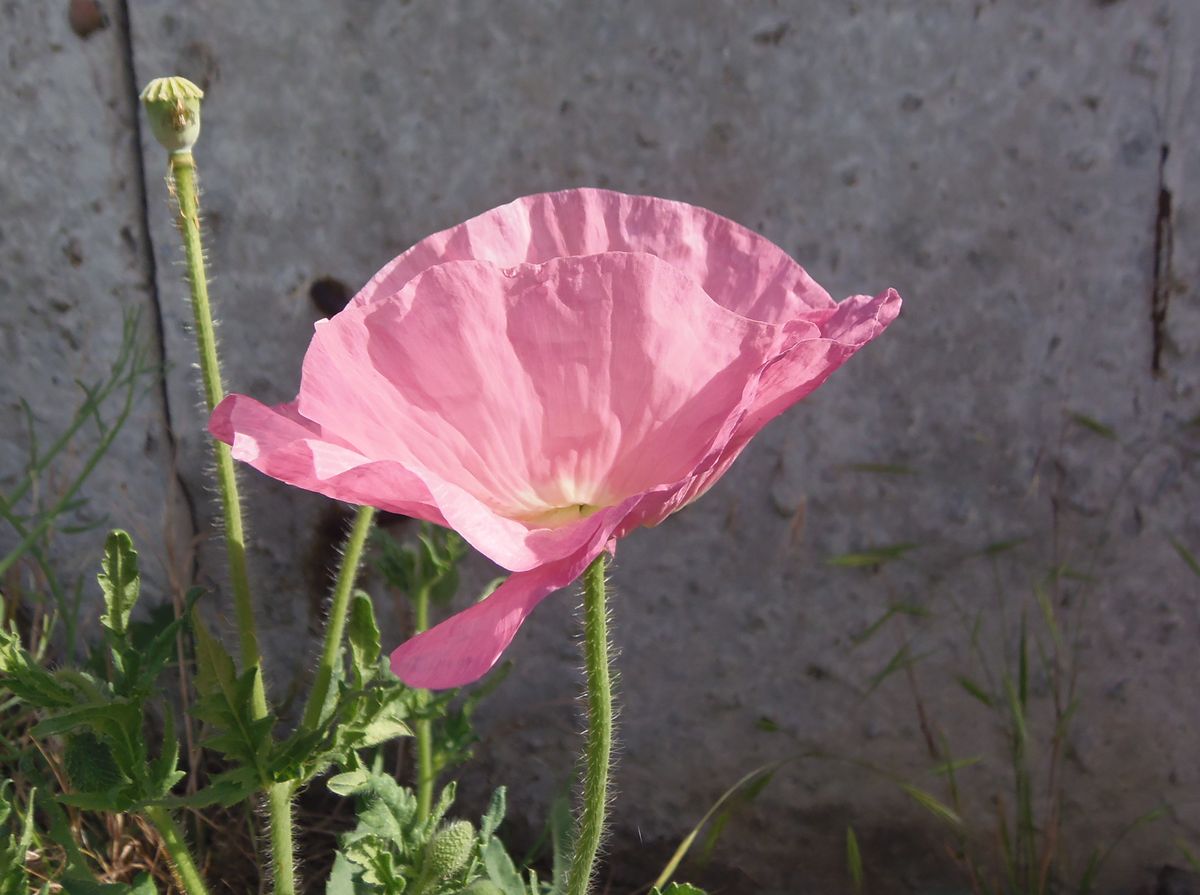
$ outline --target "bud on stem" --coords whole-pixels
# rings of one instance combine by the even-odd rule
[[[198,138],[200,130],[200,109],[203,92],[197,85],[181,76],[153,79],[145,88],[140,96],[154,134],[159,143],[171,153],[189,153]]]

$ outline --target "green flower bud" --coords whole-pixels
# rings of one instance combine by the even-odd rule
[[[449,878],[464,868],[470,859],[476,844],[476,833],[471,823],[460,820],[449,824],[439,831],[431,838],[426,847],[422,870],[422,877],[429,882],[441,881]]]
[[[197,85],[181,76],[153,79],[141,93],[140,98],[146,110],[154,136],[166,149],[174,153],[189,152],[199,136],[200,128],[200,109],[203,92]]]

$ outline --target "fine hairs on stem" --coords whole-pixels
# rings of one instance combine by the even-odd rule
[[[585,777],[566,889],[567,895],[587,895],[594,873],[595,862],[604,835],[609,796],[609,776],[611,768],[613,739],[613,698],[605,575],[606,555],[602,553],[584,572],[584,650],[587,685],[588,725],[585,753]]]
[[[428,718],[422,717],[415,721],[414,726],[416,745],[416,771],[417,815],[423,821],[429,818],[432,807],[432,796],[434,779],[432,736],[432,721]],[[429,628],[429,610],[430,594],[428,584],[422,583],[414,596],[415,610],[414,634],[419,634]],[[420,708],[425,708],[429,699],[427,691],[420,691]]]
[[[177,223],[183,242],[205,407],[210,414],[224,397],[213,317],[208,295],[204,250],[201,236],[196,167],[191,150],[200,132],[200,107],[203,91],[186,79],[176,77],[153,80],[140,95],[155,136],[169,153],[168,182],[178,210]],[[270,712],[261,672],[262,663],[247,569],[245,526],[230,446],[213,438],[215,473],[220,498],[243,670],[260,669],[253,679],[250,704],[254,719],[267,718]],[[339,660],[350,598],[376,511],[365,506],[359,510],[339,569],[317,673],[300,728],[309,731],[317,729]],[[277,895],[296,895],[292,802],[297,784],[292,779],[268,783],[265,796],[270,842],[272,891]],[[181,836],[175,835],[182,852],[172,853],[180,883],[190,895],[207,895]],[[168,812],[162,811],[157,823],[169,843],[178,829]]]
[[[211,413],[225,396],[205,269],[195,162],[191,151],[200,131],[200,103],[205,93],[185,78],[158,78],[147,85],[141,97],[156,138],[169,153],[168,182],[179,213],[177,222],[184,245],[196,343],[206,410]],[[220,497],[242,668],[262,668],[263,658],[259,646],[246,559],[246,535],[232,453],[228,445],[212,438],[217,486]],[[360,507],[338,571],[316,677],[301,722],[301,729],[317,729],[341,653],[350,597],[375,516],[372,507]],[[276,895],[295,895],[296,883],[292,806],[296,781],[281,780],[265,786],[265,803],[271,846],[271,887]],[[150,814],[171,848],[177,876],[188,895],[206,895],[202,882],[173,817],[164,809]],[[262,673],[254,674],[250,701],[253,719],[265,719],[270,713]]]

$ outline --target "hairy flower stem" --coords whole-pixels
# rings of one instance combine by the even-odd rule
[[[289,782],[272,784],[268,789],[267,795],[270,831],[270,844],[272,860],[273,886],[272,890],[275,895],[295,895],[297,890],[295,874],[292,809],[293,785]]]
[[[200,226],[195,162],[190,151],[174,151],[170,157],[170,178],[179,213],[177,222],[184,241],[186,264],[205,401],[210,414],[224,396],[216,344],[214,324],[209,301]],[[262,665],[246,563],[245,532],[241,504],[230,447],[213,438],[216,471],[224,519],[224,530],[243,668]],[[268,714],[265,692],[260,674],[256,679],[252,696],[252,707],[257,718]]]
[[[432,738],[432,720],[428,718],[419,718],[415,723],[417,816],[422,822],[429,818],[432,807],[432,796],[434,780]],[[429,585],[422,583],[414,596],[415,612],[414,634],[421,633],[429,629]],[[422,690],[418,704],[418,709],[424,709],[428,701],[428,693]]]
[[[209,300],[200,225],[196,168],[191,149],[200,133],[200,106],[204,91],[185,79],[175,77],[154,79],[140,95],[155,137],[169,153],[168,182],[178,210],[177,224],[182,236],[205,403],[210,414],[224,396],[213,319]],[[243,670],[262,667],[262,658],[257,635],[247,569],[244,520],[231,453],[228,445],[213,439],[217,481],[224,519],[224,531]],[[295,895],[291,802],[294,787],[291,782],[277,782],[267,786],[275,895]],[[257,719],[266,718],[269,712],[262,673],[254,675],[250,699],[252,716]]]
[[[319,726],[332,682],[335,669],[341,657],[343,636],[351,596],[366,544],[375,519],[375,508],[359,506],[344,552],[335,585],[327,621],[323,648],[302,721],[302,728],[311,732]]]
[[[208,895],[208,891],[193,860],[187,845],[184,833],[168,809],[160,806],[149,806],[144,809],[145,816],[160,834],[165,848],[170,857],[172,870],[179,886],[188,895]]]
[[[205,401],[210,413],[224,397],[212,313],[209,301],[200,226],[195,161],[189,149],[171,152],[169,172],[172,190],[178,205],[178,225],[184,241],[186,264]],[[213,438],[217,480],[224,519],[224,531],[243,669],[262,666],[247,569],[243,515],[230,446]],[[268,786],[268,803],[275,895],[295,895],[295,885],[291,803],[293,791],[291,783],[283,782]],[[267,717],[268,709],[262,673],[255,676],[251,696],[251,710],[255,718]]]
[[[610,649],[608,640],[605,574],[606,554],[600,554],[584,573],[584,644],[588,707],[588,730],[585,756],[586,770],[582,805],[579,813],[573,854],[567,880],[566,895],[587,895],[599,846],[603,836],[608,799],[608,788],[613,736],[613,701],[610,671]]]

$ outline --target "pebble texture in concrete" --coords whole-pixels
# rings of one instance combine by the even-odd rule
[[[582,184],[649,192],[706,205],[767,234],[838,296],[896,286],[907,300],[901,321],[804,404],[769,427],[707,498],[662,526],[624,541],[613,571],[622,692],[622,750],[611,849],[617,883],[643,883],[723,788],[759,763],[807,750],[876,763],[945,797],[944,782],[929,770],[949,757],[983,759],[958,777],[971,836],[987,851],[997,804],[1013,808],[1001,721],[958,682],[988,682],[971,644],[976,629],[998,690],[1023,619],[1046,653],[1031,663],[1029,749],[1042,805],[1053,715],[1053,645],[1034,591],[1073,629],[1062,650],[1079,652],[1078,703],[1054,781],[1065,793],[1060,838],[1074,874],[1136,817],[1166,801],[1169,817],[1129,835],[1104,869],[1102,891],[1131,891],[1153,866],[1179,860],[1175,838],[1200,839],[1197,579],[1171,541],[1200,554],[1200,363],[1198,157],[1200,9],[1186,0],[1019,2],[636,2],[185,3],[138,0],[130,16],[135,82],[176,71],[207,90],[199,162],[229,386],[269,401],[292,398],[312,324],[328,306],[417,238],[521,194]],[[148,399],[141,424],[153,443],[131,435],[97,490],[131,491],[131,525],[158,526],[171,473],[163,445],[178,440],[183,484],[200,495],[205,447],[190,370],[193,354],[158,151],[137,171],[119,36],[111,29],[81,41],[51,12],[15,3],[5,49],[16,89],[0,101],[21,128],[5,130],[3,332],[13,358],[2,409],[9,426],[17,393],[56,397],[63,356],[95,365],[111,343],[112,308],[158,300],[168,372],[164,405]],[[707,873],[734,892],[840,891],[846,825],[857,829],[874,892],[920,892],[962,881],[943,847],[954,837],[883,777],[827,757],[792,763],[728,830]],[[486,709],[472,798],[507,782],[516,835],[534,835],[578,748],[573,595],[545,604],[514,645],[514,671]],[[316,628],[338,515],[327,501],[248,475],[258,580],[271,582],[268,628],[276,690],[285,690],[301,635]],[[827,564],[831,556],[910,544],[900,561],[859,569]],[[146,182],[155,282],[147,283],[138,181]],[[201,550],[202,576],[220,588],[222,563]],[[870,637],[872,623],[896,605],[906,609]],[[51,293],[67,296],[64,311],[43,313]],[[83,267],[69,261],[72,237],[85,247]],[[4,475],[20,461],[6,442]]]

